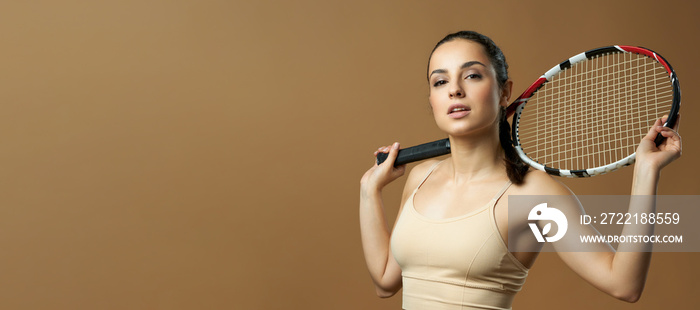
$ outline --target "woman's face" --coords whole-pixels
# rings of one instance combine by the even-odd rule
[[[429,65],[428,77],[430,90],[429,100],[436,123],[440,129],[452,136],[460,136],[476,133],[486,133],[497,127],[500,105],[506,106],[509,94],[501,90],[497,81],[496,73],[485,52],[483,46],[478,43],[462,39],[457,39],[443,44],[436,49],[432,55]],[[510,80],[505,88],[510,90]]]

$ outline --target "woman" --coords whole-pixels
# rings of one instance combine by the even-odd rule
[[[389,153],[388,159],[381,165],[373,165],[361,179],[360,221],[363,249],[369,271],[380,297],[390,297],[404,286],[403,308],[408,309],[510,309],[514,296],[521,288],[538,252],[509,252],[506,243],[509,230],[517,240],[520,233],[531,233],[529,229],[508,226],[508,195],[572,195],[568,188],[543,172],[529,169],[515,154],[509,141],[509,129],[505,117],[505,109],[510,99],[513,84],[508,78],[505,58],[500,50],[489,38],[477,33],[464,31],[448,35],[436,45],[430,57],[428,70],[429,100],[436,124],[450,138],[451,156],[442,161],[430,160],[417,165],[408,177],[394,231],[389,230],[383,212],[381,192],[384,186],[403,175],[406,166],[392,167],[400,144],[379,148],[375,153]],[[583,278],[601,290],[617,298],[630,302],[637,302],[642,292],[651,256],[650,252],[619,251],[597,252],[558,252],[564,262]],[[661,127],[663,119],[658,119],[638,147],[632,191],[632,195],[655,195],[660,170],[681,155],[681,138],[673,129]],[[630,212],[654,212],[654,203],[639,203],[630,205]],[[658,132],[667,138],[658,148],[653,141]],[[637,233],[648,232],[651,227],[624,227]],[[573,198],[568,212],[580,212],[580,206]]]

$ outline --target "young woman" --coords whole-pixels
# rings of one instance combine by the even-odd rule
[[[393,230],[388,229],[383,210],[381,192],[386,185],[404,174],[405,166],[392,167],[400,144],[379,148],[375,153],[389,153],[388,159],[382,164],[371,167],[361,178],[360,213],[361,235],[365,259],[378,296],[390,297],[403,287],[403,308],[411,309],[510,309],[514,296],[521,288],[538,252],[509,252],[507,246],[508,234],[528,233],[533,233],[527,228],[508,226],[508,195],[573,195],[567,187],[543,172],[529,169],[516,155],[508,139],[510,133],[504,110],[510,101],[512,83],[508,78],[505,58],[500,50],[489,38],[477,33],[464,31],[448,35],[436,45],[429,60],[428,74],[430,106],[437,126],[449,136],[452,155],[443,161],[429,160],[414,167],[407,179],[400,210]],[[651,252],[629,251],[600,251],[596,252],[558,252],[564,262],[585,280],[610,295],[629,302],[636,302],[642,293],[651,256]],[[638,147],[631,195],[654,195],[661,169],[681,155],[681,140],[675,130],[661,126],[663,120],[659,118]],[[654,202],[630,204],[630,212],[654,212]],[[562,208],[565,212],[580,213],[581,208],[576,199],[571,199],[570,205]],[[653,227],[628,225],[624,230],[640,233],[650,232]],[[658,148],[653,141],[658,132],[667,138]]]

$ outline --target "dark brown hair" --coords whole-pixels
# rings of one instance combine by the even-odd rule
[[[467,40],[478,43],[483,46],[486,53],[496,73],[496,77],[499,87],[503,88],[508,79],[508,65],[504,55],[501,50],[489,37],[473,31],[461,31],[448,35],[438,42],[432,51],[430,57],[437,48],[443,44],[458,39]],[[499,138],[501,146],[504,151],[504,161],[506,168],[507,174],[512,183],[519,185],[523,183],[525,176],[529,170],[529,166],[518,156],[512,143],[510,126],[506,118],[506,111],[503,107],[500,112],[499,129]]]

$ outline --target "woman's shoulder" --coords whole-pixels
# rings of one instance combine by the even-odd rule
[[[526,175],[523,184],[515,186],[513,194],[528,195],[571,195],[572,193],[568,187],[547,173],[536,169],[531,169]]]
[[[436,165],[442,161],[444,160],[442,159],[429,159],[420,163],[413,167],[412,171],[411,169],[411,174],[418,174],[416,175],[426,174]]]
[[[412,189],[418,186],[419,184],[428,174],[436,165],[442,161],[441,159],[428,159],[418,164],[411,169],[408,175],[406,182],[406,189]]]

